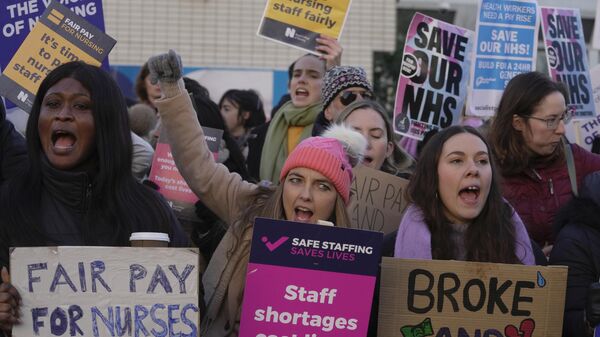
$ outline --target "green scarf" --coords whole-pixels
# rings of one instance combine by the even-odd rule
[[[303,126],[304,128],[300,137],[300,141],[311,136],[313,124],[317,116],[323,107],[321,101],[317,103],[301,108],[293,106],[292,102],[290,101],[281,107],[274,118],[270,123],[266,136],[261,156],[260,169],[260,176],[261,180],[268,180],[274,183],[278,183],[281,170],[288,155],[287,151],[288,137],[288,128],[292,126]]]

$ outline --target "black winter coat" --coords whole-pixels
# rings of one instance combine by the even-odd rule
[[[563,333],[563,337],[582,337],[587,335],[584,312],[588,287],[591,283],[599,281],[600,273],[600,206],[590,199],[582,198],[574,198],[560,211],[555,220],[555,230],[558,234],[557,238],[550,256],[550,265],[565,265],[569,267],[568,273]]]
[[[0,102],[0,185],[3,181],[7,180],[23,169],[27,162],[27,156],[25,140],[15,129],[11,122],[5,119],[4,111],[2,111],[1,100]]]
[[[70,172],[54,169],[44,158],[42,168],[42,187],[40,199],[39,220],[40,229],[44,236],[45,244],[51,246],[120,246],[114,225],[107,219],[106,224],[95,228],[90,228],[89,213],[92,197],[93,184],[88,173],[82,172]],[[39,238],[26,237],[12,238],[8,227],[19,226],[0,216],[0,266],[8,266],[9,260],[9,247],[39,245]],[[170,246],[177,247],[189,247],[189,241],[167,203],[163,199],[162,203],[172,217],[169,221],[170,227],[169,237],[171,238]],[[156,231],[157,229],[131,223],[132,232]],[[10,198],[8,182],[0,191],[0,203]],[[157,197],[162,199],[158,192],[152,191]]]

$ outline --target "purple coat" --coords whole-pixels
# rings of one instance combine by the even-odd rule
[[[400,258],[417,259],[432,259],[431,246],[431,234],[427,226],[424,222],[421,210],[415,205],[411,203],[406,210],[399,227],[396,239],[394,257]],[[530,240],[524,225],[517,213],[513,211],[513,222],[515,226],[516,241],[515,250],[515,254],[524,265],[535,265],[535,261]]]

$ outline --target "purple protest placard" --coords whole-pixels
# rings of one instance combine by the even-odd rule
[[[541,7],[542,27],[550,76],[556,81],[564,83],[568,90],[567,104],[569,108],[574,110],[574,117],[587,118],[596,116],[589,65],[580,13],[579,9],[573,8],[563,8]]]
[[[361,336],[365,336],[368,328],[371,305],[381,252],[383,233],[259,218],[255,221],[250,259],[247,270],[240,330],[240,337],[276,336],[280,337]]]
[[[398,133],[421,141],[429,130],[444,128],[459,123],[460,114],[465,101],[467,89],[467,78],[469,74],[473,32],[469,30],[431,18],[420,13],[416,13],[411,22],[407,35],[400,75],[397,88],[394,113],[394,130]]]

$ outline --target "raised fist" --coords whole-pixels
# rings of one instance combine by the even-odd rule
[[[148,61],[148,65],[150,73],[150,78],[153,84],[157,83],[158,81],[162,82],[171,83],[177,82],[182,76],[182,66],[181,57],[173,50],[169,50],[169,52],[151,57]]]

